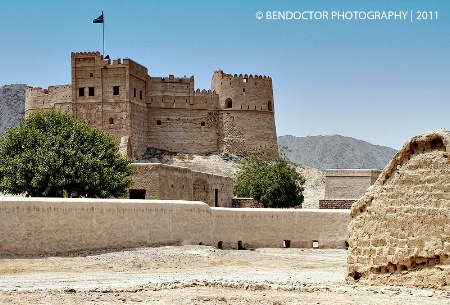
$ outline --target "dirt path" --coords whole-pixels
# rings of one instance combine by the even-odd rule
[[[202,246],[184,246],[178,247],[145,248],[115,252],[81,253],[77,256],[63,257],[4,257],[0,259],[0,304],[131,304],[135,303],[154,304],[338,304],[404,304],[418,302],[425,304],[450,304],[450,293],[442,291],[421,290],[397,287],[360,287],[349,285],[344,282],[347,254],[345,250],[281,249],[260,249],[249,251],[218,250],[212,247]]]

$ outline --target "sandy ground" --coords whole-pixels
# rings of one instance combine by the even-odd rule
[[[423,290],[392,286],[366,287],[344,283],[347,254],[345,250],[293,249],[220,250],[207,246],[172,246],[174,247],[144,248],[113,252],[80,253],[76,255],[63,257],[44,257],[4,256],[0,258],[0,304],[217,304],[410,304],[414,302],[425,304],[450,304],[450,292],[444,291]]]

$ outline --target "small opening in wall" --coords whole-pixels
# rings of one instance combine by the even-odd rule
[[[315,249],[319,249],[319,241],[315,240],[313,240],[312,243],[312,248]]]
[[[203,245],[203,243],[201,242],[199,242],[199,245]]]
[[[80,88],[79,89],[79,95],[80,97],[85,95],[85,89],[86,88],[82,87]]]
[[[245,92],[245,88],[243,88],[243,92]]]
[[[130,189],[129,194],[129,199],[145,199],[146,194],[146,190],[144,189]]]
[[[283,247],[286,248],[290,248],[291,244],[291,240],[284,240],[284,242]]]
[[[188,101],[186,98],[185,102],[187,103]]]
[[[269,99],[268,104],[268,111],[272,111],[272,103]]]
[[[232,101],[229,97],[225,102],[225,107],[228,108],[232,108]]]
[[[246,250],[243,246],[242,241],[239,240],[238,243],[238,250]]]
[[[93,77],[93,73],[90,73],[90,77]]]
[[[94,87],[89,87],[88,90],[88,95],[90,96],[94,96],[95,95],[95,91]]]
[[[134,90],[134,95],[133,93],[134,97],[135,99],[137,95],[137,91],[135,87]]]
[[[119,95],[120,91],[120,86],[113,86],[113,95]]]
[[[109,123],[110,125],[114,124],[114,119],[113,118],[109,118]]]
[[[205,122],[202,121],[201,124],[202,127],[205,126]]]
[[[219,241],[217,247],[219,249],[223,249],[223,241]]]
[[[173,188],[173,184],[171,184],[171,188]]]
[[[246,79],[245,77],[243,80],[244,83],[247,83],[248,81],[247,77]]]
[[[256,111],[257,107],[255,104],[255,109]]]
[[[241,104],[240,109],[242,109],[242,105]]]
[[[140,91],[140,100],[144,99],[143,98],[142,91]]]
[[[346,241],[345,242],[345,246],[347,250],[349,246],[349,243]]]
[[[157,125],[161,125],[161,120],[157,120]]]

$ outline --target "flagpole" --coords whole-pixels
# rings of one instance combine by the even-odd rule
[[[103,57],[105,53],[104,48],[104,26],[105,22],[103,12],[102,10],[102,15],[103,23],[102,21],[103,27],[103,55],[102,53]]]

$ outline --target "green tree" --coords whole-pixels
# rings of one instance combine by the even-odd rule
[[[102,198],[126,196],[128,189],[132,182],[130,176],[134,171],[129,165],[132,160],[118,154],[118,144],[113,136],[105,133],[99,129],[90,127],[87,123],[80,122],[67,113],[58,112],[53,109],[45,112],[38,111],[22,121],[17,128],[9,129],[6,134],[0,137],[0,192],[11,194],[22,194],[35,197],[97,197]]]
[[[294,207],[302,203],[304,198],[302,193],[304,189],[303,186],[305,179],[296,171],[294,166],[288,162],[283,154],[278,154],[269,149],[260,149],[243,157],[240,163],[240,169],[234,181],[234,192],[237,197],[251,197],[258,201],[263,207],[272,208],[283,208]]]

